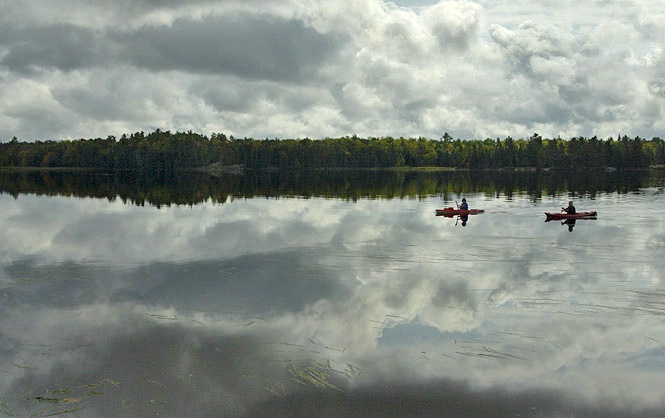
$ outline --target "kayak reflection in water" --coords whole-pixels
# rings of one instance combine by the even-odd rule
[[[568,225],[568,231],[571,232],[572,232],[574,227],[576,223],[576,220],[574,219],[568,219],[564,221],[563,220],[561,224],[564,225]]]
[[[469,210],[469,206],[465,198],[462,198],[462,203],[463,204],[459,205],[459,209],[462,210],[468,211]],[[460,215],[459,218],[462,222],[462,227],[465,227],[467,223],[469,216],[468,214],[463,214],[465,215]]]
[[[563,211],[569,214],[576,214],[576,210],[572,200],[568,202],[568,206],[569,207],[565,208],[562,207],[562,211]]]
[[[458,206],[460,210],[464,210],[468,211],[469,207],[467,202],[465,198],[462,198],[462,204]],[[465,227],[467,223],[468,219],[468,214],[464,214],[466,215],[460,215],[459,218],[462,222],[462,227]]]

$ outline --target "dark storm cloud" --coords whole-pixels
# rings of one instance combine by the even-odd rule
[[[127,64],[152,71],[177,71],[210,74],[227,74],[242,78],[284,81],[296,81],[309,76],[333,54],[336,48],[337,40],[317,32],[300,21],[268,16],[233,15],[227,16],[208,17],[200,20],[188,19],[178,19],[171,25],[147,26],[134,30],[111,31],[107,33],[69,24],[53,25],[31,29],[3,30],[7,52],[0,61],[5,66],[11,71],[19,73],[29,73],[38,69],[56,69],[67,72],[75,70],[108,65]]]
[[[229,74],[244,78],[295,81],[314,72],[335,51],[336,41],[307,27],[301,21],[264,16],[241,15],[230,17],[209,17],[199,21],[181,19],[174,22],[171,26],[145,27],[136,32],[117,32],[110,37],[124,46],[123,58],[128,60],[133,65],[155,71],[175,70],[200,73]]]
[[[28,73],[41,68],[54,68],[64,71],[70,71],[97,65],[105,60],[104,45],[105,41],[97,36],[92,30],[68,24],[62,24],[30,29],[22,29],[15,31],[4,30],[2,42],[7,49],[7,53],[1,58],[0,63],[16,73]]]

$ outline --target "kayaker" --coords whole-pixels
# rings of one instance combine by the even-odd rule
[[[468,210],[469,208],[465,198],[462,199],[462,203],[459,207],[460,210]]]
[[[576,212],[575,205],[574,207],[573,202],[572,200],[568,202],[568,206],[567,208],[563,208],[562,206],[562,211],[564,211],[569,214],[575,214]]]

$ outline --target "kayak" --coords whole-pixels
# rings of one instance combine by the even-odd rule
[[[589,211],[587,212],[579,212],[574,214],[562,213],[551,213],[545,212],[546,217],[546,221],[553,220],[577,219],[597,219],[597,211]]]
[[[445,216],[450,217],[458,215],[460,216],[471,215],[479,214],[485,211],[481,209],[467,209],[469,210],[456,209],[452,207],[448,207],[443,209],[436,209],[436,216]]]

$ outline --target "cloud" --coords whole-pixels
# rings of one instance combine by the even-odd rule
[[[324,36],[294,20],[289,21],[274,17],[242,15],[233,16],[208,17],[201,20],[191,20],[179,19],[168,25],[144,27],[138,30],[109,31],[105,37],[97,36],[93,30],[69,24],[41,27],[33,31],[22,30],[12,33],[7,52],[1,61],[10,71],[24,73],[39,69],[55,69],[67,72],[89,68],[123,63],[151,71],[178,71],[198,73],[227,74],[242,78],[287,81],[301,80],[315,70],[316,66],[324,64],[334,46],[333,40]]]
[[[11,71],[22,73],[28,73],[34,70],[43,68],[48,69],[53,68],[64,71],[69,71],[103,63],[103,57],[98,50],[94,37],[94,32],[89,29],[65,24],[38,28],[31,30],[20,30],[9,33],[9,45],[6,52],[2,58],[2,63]]]
[[[476,3],[464,1],[443,1],[424,12],[424,20],[428,25],[437,42],[439,47],[444,51],[453,53],[456,51],[467,52],[478,39],[481,29],[481,19],[483,11],[480,5]]]
[[[181,70],[206,73],[229,74],[238,77],[265,80],[293,81],[306,79],[319,65],[324,65],[334,44],[332,40],[305,26],[300,22],[267,17],[242,16],[207,18],[200,22],[176,20],[170,27],[145,28],[135,33],[111,35],[111,38],[120,40],[129,50],[126,54],[133,65],[155,71]]]
[[[517,138],[537,132],[544,136],[615,136],[618,132],[649,137],[660,135],[665,105],[662,91],[663,35],[656,29],[665,23],[663,3],[653,0],[575,4],[570,2],[422,1],[387,2],[375,0],[329,2],[301,1],[198,1],[176,2],[85,1],[69,2],[57,0],[5,4],[0,25],[0,106],[0,140],[99,137],[153,129],[219,132],[244,137],[320,138],[356,134],[363,136],[424,136],[435,139],[447,130],[453,137],[476,138],[513,136]]]

